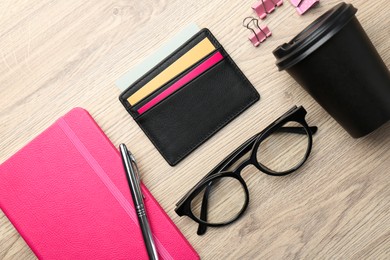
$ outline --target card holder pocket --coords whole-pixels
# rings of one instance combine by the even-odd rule
[[[247,79],[238,68],[228,55],[224,59],[220,61],[212,67],[157,104],[141,115],[134,117],[135,120],[170,165],[175,165],[193,150],[204,142],[221,128],[232,120],[259,99],[259,95]]]
[[[220,43],[218,42],[208,29],[204,28],[196,35],[195,35],[189,40],[168,57],[157,65],[127,89],[120,95],[120,100],[125,107],[129,110],[130,106],[131,106],[127,99],[129,98],[138,91],[143,88],[146,84],[152,80],[176,61],[197,45],[206,39],[208,39],[214,47],[216,49],[221,47]]]
[[[174,78],[154,92],[147,97],[140,101],[140,102],[133,106],[129,104],[131,108],[130,110],[133,117],[135,118],[140,116],[139,109],[143,107],[147,104],[152,100],[159,96],[169,88],[170,88],[175,84],[181,81],[185,80],[186,77],[191,76],[191,72],[193,73],[200,69],[200,67],[205,67],[205,62],[209,62],[218,52],[222,57],[222,59],[226,58],[229,55],[223,50],[222,46],[208,55],[188,69],[179,75]],[[198,77],[205,73],[217,64],[214,64],[205,71],[202,72],[194,78],[189,81],[195,80]],[[184,88],[189,82],[180,87],[180,88]],[[177,90],[168,95],[174,94]]]

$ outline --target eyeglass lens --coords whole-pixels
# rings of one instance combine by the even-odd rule
[[[232,177],[222,177],[214,180],[207,185],[203,186],[202,190],[191,202],[191,210],[196,218],[201,219],[201,210],[203,199],[207,199],[207,220],[206,222],[214,224],[219,224],[228,222],[234,219],[240,212],[244,205],[246,198],[245,190],[240,181]],[[208,195],[208,198],[204,198],[205,191]]]
[[[301,164],[305,158],[309,143],[309,136],[306,132],[298,133],[291,133],[284,131],[276,131],[261,142],[259,148],[257,149],[256,156],[258,163],[277,173],[282,173],[293,169]],[[294,122],[287,122],[278,130],[289,128],[305,129],[300,123]]]

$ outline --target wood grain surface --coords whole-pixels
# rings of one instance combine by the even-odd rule
[[[124,141],[138,159],[144,182],[203,259],[390,259],[390,122],[362,139],[352,139],[286,72],[278,72],[272,52],[279,45],[288,41],[313,20],[340,1],[327,0],[303,16],[298,15],[288,1],[265,20],[274,35],[256,49],[247,41],[248,32],[241,25],[243,18],[254,14],[250,7],[254,1],[212,0],[189,1],[185,0],[130,0],[96,1],[2,0],[0,4],[0,163],[5,160],[71,108],[79,106],[88,110],[116,146]],[[119,90],[114,85],[115,80],[163,44],[190,22],[209,28],[221,42],[261,95],[261,100],[219,132],[176,167],[169,166],[118,101]],[[244,217],[232,225],[222,228],[210,228],[204,236],[195,235],[197,226],[188,217],[179,218],[174,211],[175,203],[208,171],[245,140],[261,130],[295,104],[304,106],[308,111],[307,122],[320,128],[315,136],[313,150],[308,162],[295,174],[282,178],[267,176],[250,167],[243,173],[251,194],[250,205]],[[386,64],[390,68],[390,6],[386,0],[371,1],[350,0],[359,9],[357,16]],[[35,259],[34,255],[4,214],[0,211],[0,259]]]

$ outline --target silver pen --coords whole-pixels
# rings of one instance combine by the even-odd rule
[[[134,157],[128,150],[125,144],[121,144],[119,146],[126,175],[130,188],[131,193],[136,211],[141,229],[145,245],[148,253],[149,259],[158,260],[157,252],[150,227],[146,213],[144,205],[143,196],[141,189],[140,182],[140,177],[137,165]]]

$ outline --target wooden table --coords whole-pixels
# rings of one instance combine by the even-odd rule
[[[71,108],[81,106],[89,111],[115,145],[125,142],[138,159],[144,182],[203,259],[314,259],[390,259],[390,123],[362,139],[352,139],[286,72],[278,72],[272,52],[278,45],[288,41],[318,16],[339,2],[335,0],[321,1],[320,5],[302,17],[298,15],[288,1],[265,20],[274,35],[258,48],[254,48],[247,39],[248,33],[241,25],[243,18],[254,14],[250,7],[253,1],[231,1],[213,0],[187,1],[183,0],[107,1],[8,1],[0,1],[0,134],[0,163],[5,160]],[[119,90],[114,85],[115,80],[150,54],[189,23],[195,21],[200,27],[208,27],[222,43],[262,96],[261,100],[219,132],[176,167],[169,166],[118,101]],[[250,167],[244,175],[249,187],[251,196],[250,206],[244,217],[234,224],[224,228],[211,228],[204,237],[196,235],[196,225],[188,218],[179,218],[174,211],[174,205],[203,175],[246,139],[261,130],[295,104],[302,105],[308,110],[307,121],[320,129],[314,138],[314,147],[309,161],[296,174],[281,178],[270,177]],[[384,0],[372,1],[352,0],[353,5],[359,9],[357,16],[389,68],[390,66],[390,5]],[[33,259],[35,256],[4,215],[0,211],[0,259]]]

